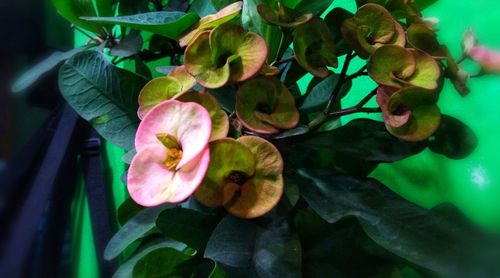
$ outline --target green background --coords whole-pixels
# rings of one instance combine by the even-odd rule
[[[443,113],[456,117],[471,127],[478,137],[479,144],[476,150],[466,159],[452,160],[427,150],[418,155],[396,163],[380,165],[372,175],[402,196],[415,203],[428,208],[444,202],[451,202],[457,206],[472,220],[487,229],[500,231],[500,162],[499,154],[500,130],[500,90],[500,76],[487,76],[469,81],[471,93],[463,99],[453,88],[448,81],[440,98],[439,105]],[[492,0],[461,1],[441,0],[423,12],[425,17],[436,17],[440,19],[438,35],[440,42],[448,46],[456,59],[462,54],[460,44],[463,32],[469,27],[472,27],[481,43],[487,46],[500,49],[500,18],[498,1]],[[87,201],[83,189],[83,182],[80,182],[80,191],[73,203],[73,240],[75,244],[73,260],[73,277],[99,277]],[[110,209],[114,216],[118,206],[127,196],[126,188],[120,180],[126,166],[121,162],[123,151],[109,144],[104,144],[105,157],[104,161],[110,193],[113,198]],[[353,92],[343,100],[343,106],[348,107],[357,103],[362,96],[376,86],[368,77],[361,77],[354,82]],[[355,12],[355,0],[336,0],[330,9],[339,6]],[[358,60],[351,65],[350,72],[354,72],[364,64]],[[80,45],[88,39],[77,34],[75,44]],[[342,118],[343,124],[356,117],[368,117],[363,114]],[[473,73],[477,70],[477,66],[467,62],[465,67]],[[302,81],[300,86],[303,91],[311,77],[307,76]],[[371,106],[377,105],[372,101]]]

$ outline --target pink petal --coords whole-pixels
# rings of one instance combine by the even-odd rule
[[[143,206],[155,206],[164,203],[177,203],[183,201],[193,194],[193,193],[201,183],[207,171],[210,158],[208,146],[202,151],[199,156],[192,160],[189,169],[182,169],[179,171],[171,171],[163,164],[166,154],[166,148],[158,148],[149,146],[138,152],[132,161],[128,172],[127,185],[131,198],[137,203]]]
[[[500,52],[498,52],[488,49],[484,47],[472,47],[469,54],[471,58],[480,64],[485,70],[495,72],[500,72]]]
[[[391,113],[388,109],[388,103],[392,94],[394,94],[395,90],[389,87],[384,87],[382,86],[378,88],[377,93],[376,100],[378,104],[382,110],[382,116],[385,123],[386,124],[392,127],[400,127],[407,123],[411,115],[411,111],[409,110],[400,115],[395,115]]]
[[[156,137],[157,134],[162,133],[170,134],[176,138],[182,146],[183,156],[176,169],[180,169],[198,156],[207,147],[211,133],[211,120],[208,111],[200,105],[192,102],[188,103],[180,102],[176,100],[168,100],[156,106],[144,117],[137,130],[135,141],[136,150],[139,152],[145,148],[151,146],[160,146],[165,148]]]

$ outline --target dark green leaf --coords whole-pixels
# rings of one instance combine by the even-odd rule
[[[441,123],[439,128],[429,143],[429,149],[436,153],[442,154],[451,159],[462,159],[470,155],[474,151],[478,144],[478,140],[472,129],[459,120],[453,117],[445,115],[442,115]]]
[[[302,135],[308,132],[309,131],[309,127],[306,125],[300,125],[296,127],[296,128],[284,131],[270,137],[270,138],[275,139],[282,139],[286,138],[291,137]]]
[[[303,0],[305,1],[301,1],[295,8],[295,12],[296,11],[303,14],[306,13],[311,13],[315,15],[319,16],[330,6],[333,1],[334,0],[313,0],[315,1],[307,0]]]
[[[162,233],[170,238],[174,239],[187,244],[189,246],[201,252],[203,251],[212,232],[218,222],[219,218],[215,216],[190,209],[180,208],[172,208],[164,211],[160,214],[156,222],[156,225]]]
[[[331,131],[314,134],[308,139],[302,142],[301,146],[320,150],[333,150],[368,161],[379,162],[391,162],[398,161],[421,152],[427,146],[427,142],[412,143],[401,141],[389,134],[386,129],[384,123],[368,119],[356,119],[344,126]]]
[[[190,11],[194,12],[200,16],[200,17],[204,17],[208,15],[214,14],[218,11],[214,5],[211,0],[194,0],[191,5],[191,9]]]
[[[115,24],[126,27],[134,28],[143,31],[147,31],[173,39],[177,39],[180,35],[198,21],[199,17],[193,13],[186,14],[182,12],[175,12],[162,11],[158,12],[152,12],[127,16],[113,17],[81,17],[89,22],[94,22],[111,24]]]
[[[155,227],[157,218],[160,213],[164,210],[168,208],[172,207],[172,204],[168,204],[155,207],[147,208],[140,212],[126,223],[112,238],[108,244],[105,250],[104,254],[104,258],[108,260],[114,259],[116,257],[132,243],[138,239],[142,237],[148,232]]]
[[[342,56],[350,52],[351,48],[344,42],[341,31],[341,27],[344,21],[349,18],[353,17],[352,13],[342,8],[337,7],[327,14],[324,20],[327,24],[336,44],[336,56]]]
[[[286,199],[288,200],[290,207],[294,207],[297,203],[300,197],[300,193],[299,189],[298,184],[294,182],[295,181],[289,179],[285,179],[285,189],[284,187]]]
[[[308,113],[321,110],[325,107],[328,102],[329,98],[338,82],[339,75],[335,74],[331,74],[331,75],[324,79],[315,86],[312,89],[305,97],[299,109],[304,112]],[[338,101],[344,96],[348,93],[351,88],[352,84],[350,79],[349,81],[343,84],[337,99],[334,101]]]
[[[232,270],[235,268],[249,276],[268,277],[273,277],[277,274],[284,277],[300,277],[301,267],[301,249],[300,242],[296,234],[291,231],[288,223],[283,221],[263,228],[247,220],[239,219],[232,216],[226,216],[219,224],[214,231],[207,245],[205,253],[205,257],[211,259]]]
[[[125,225],[129,220],[135,216],[141,211],[145,208],[141,206],[136,203],[130,198],[127,198],[119,207],[117,213],[117,219],[121,226]]]
[[[201,17],[202,17],[213,14],[225,7],[233,3],[239,1],[237,0],[193,0],[191,4],[191,11],[192,11],[196,13]]]
[[[61,92],[66,100],[80,116],[91,123],[100,135],[114,144],[127,150],[133,149],[136,129],[139,120],[136,114],[138,105],[137,100],[139,92],[145,84],[146,80],[128,71],[116,67],[107,60],[102,53],[95,51],[85,51],[74,56],[63,64],[59,72],[59,85]]]
[[[136,30],[132,30],[130,33],[120,40],[118,44],[111,48],[110,54],[114,56],[127,57],[137,54],[142,48],[143,40],[141,36],[140,31]]]
[[[464,277],[492,277],[500,275],[500,267],[497,260],[500,255],[500,242],[499,238],[488,235],[475,227],[455,208],[450,205],[444,205],[429,211],[415,205],[403,199],[375,180],[362,180],[325,171],[302,169],[299,173],[299,182],[302,195],[312,208],[324,219],[330,223],[334,223],[346,216],[354,216],[359,220],[364,231],[375,242],[393,253],[414,263],[449,277],[457,276]]]
[[[132,277],[133,272],[134,268],[138,261],[139,261],[147,255],[153,251],[160,249],[164,249],[169,248],[181,252],[186,249],[187,246],[184,244],[176,241],[170,240],[161,240],[161,241],[150,245],[147,247],[139,251],[133,256],[124,263],[120,265],[120,266],[114,274],[113,277],[116,278],[121,278]]]
[[[92,0],[52,0],[52,2],[58,12],[65,18],[72,23],[78,26],[86,29],[96,34],[103,34],[104,32],[101,24],[93,22],[88,22],[84,20],[80,19],[80,17],[85,16],[97,16]]]
[[[193,253],[190,254],[170,248],[161,248],[153,250],[137,261],[134,268],[132,277],[137,278],[151,278],[174,277],[188,277],[193,267],[188,262],[192,257]]]
[[[214,267],[212,272],[210,273],[209,278],[223,278],[228,277],[226,273],[222,267],[217,264],[217,262],[214,262]]]
[[[70,50],[66,52],[55,52],[45,59],[24,73],[16,80],[12,87],[12,92],[17,93],[22,92],[31,86],[40,78],[46,73],[53,69],[61,63],[75,55],[89,48],[87,47],[81,47]]]
[[[137,153],[135,149],[132,149],[130,150],[122,156],[122,162],[123,162],[130,165],[133,158],[136,154]]]
[[[138,56],[136,56],[134,60],[135,64],[135,72],[139,75],[143,77],[148,80],[150,80],[152,79],[152,75],[151,71],[146,63]]]
[[[149,0],[119,0],[118,11],[120,16],[121,15],[128,15],[146,12],[149,11],[148,6]]]
[[[159,73],[166,75],[167,75],[175,68],[177,67],[175,66],[159,66],[158,68],[157,66],[155,70]]]
[[[236,88],[233,86],[226,86],[221,88],[209,90],[208,92],[216,98],[221,106],[226,112],[231,113],[233,112],[235,108],[236,98]]]
[[[101,16],[99,17],[106,16],[112,16],[114,15],[113,2],[116,2],[113,0],[99,0],[95,2],[97,12],[97,16]]]

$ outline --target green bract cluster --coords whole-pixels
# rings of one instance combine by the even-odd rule
[[[369,176],[378,164],[402,160],[428,149],[451,158],[463,158],[474,151],[477,141],[471,129],[450,116],[442,115],[437,104],[447,78],[464,97],[469,91],[467,84],[471,78],[500,71],[500,53],[481,46],[470,29],[464,36],[462,58],[454,59],[450,50],[439,42],[435,20],[423,18],[421,10],[436,1],[420,0],[356,0],[357,8],[351,11],[338,7],[329,10],[333,0],[157,1],[128,1],[53,0],[58,11],[90,38],[88,44],[68,52],[56,54],[14,87],[22,89],[41,76],[40,68],[49,69],[61,63],[59,85],[66,101],[107,140],[129,152],[122,159],[129,165],[126,183],[131,199],[121,206],[118,215],[124,226],[111,241],[105,253],[107,259],[115,258],[131,245],[140,242],[140,246],[117,271],[116,277],[271,277],[313,277],[325,275],[363,277],[396,273],[385,266],[407,266],[443,277],[499,275],[474,271],[484,255],[497,252],[489,242],[479,242],[477,233],[453,207],[441,207],[427,211],[403,199]],[[478,74],[469,74],[460,64],[467,59],[474,61],[482,68]],[[363,118],[346,122],[342,116],[369,113],[377,120]],[[365,75],[373,87],[353,85]],[[343,97],[359,100],[355,106],[345,107]],[[367,263],[367,269],[350,269],[359,262]],[[456,259],[449,250],[460,250],[461,259]],[[353,61],[363,64],[357,69],[351,69]]]

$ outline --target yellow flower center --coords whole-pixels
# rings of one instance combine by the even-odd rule
[[[182,150],[175,148],[167,148],[167,154],[164,164],[169,170],[174,171],[182,158],[183,154]]]
[[[183,154],[182,148],[181,146],[175,137],[169,134],[164,133],[160,133],[156,135],[158,140],[167,148],[167,152],[165,160],[163,163],[169,170],[174,171],[182,158]]]

